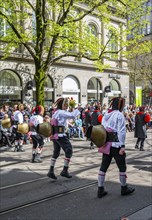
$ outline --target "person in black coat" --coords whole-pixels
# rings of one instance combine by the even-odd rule
[[[91,124],[91,113],[93,112],[90,111],[90,107],[88,107],[84,114],[85,114],[85,130],[87,131],[88,128]]]
[[[144,142],[147,137],[147,133],[146,128],[147,123],[150,121],[150,115],[144,112],[145,107],[140,107],[139,110],[140,111],[136,113],[135,120],[135,135],[134,135],[137,140],[135,147],[137,150],[139,147],[139,143],[140,145],[140,151],[144,151]]]
[[[96,125],[100,125],[101,124],[102,116],[101,112],[98,106],[96,105],[92,114],[91,115],[91,125],[95,126]],[[94,149],[94,145],[92,141],[91,141],[90,145],[90,149]]]

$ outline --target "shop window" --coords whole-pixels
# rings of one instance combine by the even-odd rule
[[[21,102],[21,92],[22,90],[21,83],[20,79],[16,73],[10,70],[4,70],[0,72],[0,100],[3,101],[12,101]]]
[[[88,83],[87,89],[88,93],[88,102],[93,102],[98,101],[96,102],[101,101],[101,96],[102,92],[101,88],[101,84],[100,80],[94,77],[95,78],[90,79]]]
[[[115,91],[119,91],[119,85],[117,81],[113,80],[110,82],[110,84],[111,90]]]
[[[67,97],[71,98],[72,97],[76,102],[77,103],[81,102],[80,101],[79,95],[80,93],[79,84],[78,80],[74,77],[73,76],[70,76],[66,77],[63,81],[63,97]]]

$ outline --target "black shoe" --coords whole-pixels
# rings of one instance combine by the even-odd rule
[[[64,170],[59,174],[63,177],[70,178],[72,178],[72,174],[71,176],[68,171],[64,171]]]
[[[107,191],[104,191],[104,187],[98,187],[97,196],[99,198],[101,198],[107,195]]]
[[[135,149],[138,149],[139,148],[137,144],[135,145]]]
[[[42,163],[42,159],[40,158],[40,154],[35,154],[37,155],[33,155],[31,162],[34,163]]]
[[[140,146],[140,151],[145,151],[142,146],[141,148]]]
[[[91,141],[90,145],[90,149],[94,149],[94,145]]]
[[[57,178],[54,173],[55,172],[49,171],[47,175],[48,177],[56,180]]]
[[[121,195],[128,195],[134,192],[136,190],[134,188],[130,187],[129,188],[126,184],[126,186],[121,186]]]
[[[23,146],[19,146],[17,150],[17,152],[25,152],[25,149],[24,151]]]
[[[17,152],[18,150],[18,145],[15,145],[14,152]]]

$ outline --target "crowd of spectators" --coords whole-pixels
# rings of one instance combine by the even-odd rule
[[[85,137],[85,132],[87,128],[91,125],[94,125],[101,124],[102,117],[107,110],[108,110],[108,106],[104,103],[102,106],[100,102],[91,102],[93,103],[88,103],[84,106],[82,106],[80,102],[75,108],[78,108],[81,113],[75,120],[68,120],[67,123],[67,127],[66,129],[69,139],[76,137],[82,140],[86,140]],[[135,117],[137,112],[139,111],[139,107],[135,105],[126,105],[123,110],[124,115],[126,122],[126,126],[127,132],[133,132],[135,128]],[[5,105],[4,105],[0,107],[0,121],[4,119],[7,115],[10,119],[13,113],[13,106]],[[24,110],[23,108],[22,113],[24,117],[24,122],[28,123],[31,116],[33,107],[28,106],[24,105]],[[54,104],[51,104],[53,105],[49,107],[45,107],[44,115],[44,121],[50,122],[49,121],[51,120],[53,109],[54,111]],[[145,108],[145,112],[149,113],[151,117],[151,121],[148,123],[148,127],[152,127],[152,106],[146,105]],[[31,140],[27,137],[29,136],[25,134],[24,137],[24,144],[29,144]],[[51,140],[48,138],[44,140],[46,141],[44,142],[48,142]],[[74,109],[70,108],[69,110],[70,112]]]

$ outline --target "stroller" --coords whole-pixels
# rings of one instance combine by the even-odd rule
[[[3,129],[0,123],[0,147],[4,146],[13,147],[13,145],[15,142],[15,134],[12,130],[12,133],[11,130],[7,129]]]

